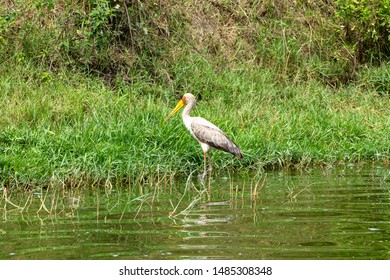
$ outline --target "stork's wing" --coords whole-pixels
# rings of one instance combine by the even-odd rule
[[[191,126],[192,132],[197,139],[201,142],[205,143],[216,149],[217,149],[233,154],[239,158],[243,158],[241,152],[238,146],[230,139],[228,137],[223,131],[213,124],[202,118],[197,117],[192,120]]]

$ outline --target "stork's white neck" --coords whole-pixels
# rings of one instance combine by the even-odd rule
[[[182,115],[183,122],[185,126],[190,132],[192,135],[191,124],[191,118],[190,113],[192,109],[191,107],[187,105],[184,109]]]

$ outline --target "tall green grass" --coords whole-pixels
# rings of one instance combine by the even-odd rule
[[[1,95],[0,110],[0,177],[2,185],[36,186],[55,183],[72,186],[83,184],[126,183],[132,184],[144,181],[156,176],[184,175],[201,169],[203,157],[199,145],[185,129],[179,115],[162,126],[162,121],[180,97],[169,88],[159,83],[137,83],[113,90],[98,79],[79,75],[61,76],[52,73],[45,81],[29,76],[35,69],[17,66],[13,68],[3,66],[0,82]],[[389,97],[377,93],[373,88],[357,86],[341,87],[337,91],[314,80],[304,83],[285,85],[274,82],[274,72],[264,69],[229,69],[218,71],[210,64],[197,56],[185,67],[175,66],[177,74],[172,83],[181,84],[184,90],[193,92],[198,98],[198,105],[192,115],[200,115],[220,126],[241,147],[245,160],[239,161],[227,154],[217,151],[212,152],[215,172],[230,169],[245,171],[262,168],[292,166],[299,168],[315,164],[333,165],[342,162],[369,161],[373,160],[388,163],[390,155],[390,117]]]

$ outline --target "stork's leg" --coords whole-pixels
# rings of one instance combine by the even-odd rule
[[[204,152],[204,171],[202,175],[202,180],[204,180],[204,178],[205,178],[207,174],[206,163],[206,154],[208,153]]]
[[[209,170],[210,176],[211,178],[212,168],[212,163],[211,159],[210,154],[207,154],[209,163]]]

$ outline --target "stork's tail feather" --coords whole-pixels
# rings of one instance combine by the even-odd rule
[[[237,158],[242,159],[243,157],[242,153],[241,153],[240,149],[233,141],[228,138],[227,139],[229,140],[223,148],[222,150],[223,150],[236,156]]]
[[[232,147],[229,152],[236,156],[237,158],[242,159],[243,157],[243,156],[239,148],[237,147],[239,146]]]

